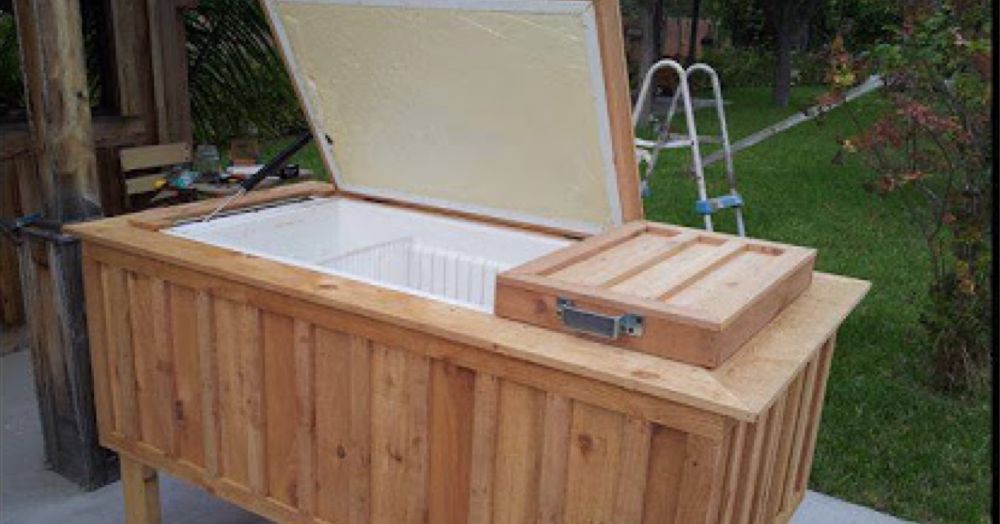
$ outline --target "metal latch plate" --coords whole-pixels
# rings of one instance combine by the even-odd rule
[[[556,306],[556,313],[562,320],[564,326],[571,330],[596,336],[610,340],[615,340],[622,334],[634,337],[640,337],[643,333],[643,317],[634,314],[610,315],[586,310],[575,306],[572,300],[557,297]]]

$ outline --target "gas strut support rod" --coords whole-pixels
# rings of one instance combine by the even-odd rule
[[[255,173],[241,182],[238,191],[226,199],[214,210],[203,218],[202,222],[208,222],[223,210],[255,187],[267,177],[278,172],[287,163],[289,159],[311,141],[312,137],[311,132],[307,131],[302,134],[291,144],[281,151],[259,170]]]

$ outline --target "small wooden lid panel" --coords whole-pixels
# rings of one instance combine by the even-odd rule
[[[637,222],[605,234],[592,237],[573,246],[506,272],[498,278],[497,313],[502,316],[561,329],[556,313],[555,299],[568,299],[603,314],[634,314],[643,316],[646,331],[639,337],[620,337],[611,343],[713,367],[720,363],[809,285],[816,250],[660,224]],[[663,323],[675,325],[673,329],[663,330]],[[654,333],[659,333],[667,339],[655,340]],[[532,293],[537,303],[530,304]]]

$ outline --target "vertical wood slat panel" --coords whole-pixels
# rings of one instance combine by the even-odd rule
[[[93,377],[95,402],[95,411],[99,434],[103,437],[116,431],[111,396],[111,382],[108,351],[110,347],[106,326],[107,304],[105,300],[101,264],[89,258],[83,258],[83,277],[88,323],[88,339],[92,362],[91,369]]]
[[[265,477],[266,493],[272,498],[292,507],[298,507],[298,413],[296,363],[294,348],[294,323],[291,317],[265,312],[262,316],[263,364],[263,382],[266,386],[263,396],[263,421]]]
[[[119,268],[101,265],[102,283],[105,297],[104,302],[109,310],[105,316],[106,324],[105,332],[108,334],[112,405],[117,429],[126,439],[137,439],[140,435],[138,408],[136,370],[132,340],[131,319],[132,312],[128,305],[129,297],[126,272]]]
[[[563,518],[568,470],[570,430],[573,404],[569,398],[549,392],[545,396],[541,466],[539,482],[539,523],[556,523],[563,522]]]
[[[728,468],[729,463],[734,459],[735,450],[733,446],[733,441],[736,437],[735,427],[737,423],[733,422],[723,438],[719,443],[720,449],[713,485],[708,503],[707,516],[710,522],[719,522],[719,517],[722,507],[723,496],[724,496],[729,473]]]
[[[350,443],[353,450],[349,463],[351,478],[349,486],[349,522],[356,524],[369,522],[371,513],[371,434],[372,370],[373,344],[368,340],[355,336],[349,336],[350,361]]]
[[[152,282],[149,277],[128,273],[126,279],[130,327],[132,334],[132,349],[135,366],[136,386],[136,398],[140,437],[143,442],[166,453],[164,433],[158,430],[157,426],[167,426],[169,421],[160,420],[161,410],[156,409],[157,400],[155,384],[157,354],[153,331],[153,299]]]
[[[781,396],[770,409],[768,433],[766,437],[765,450],[759,476],[756,481],[757,488],[753,508],[752,523],[761,524],[768,519],[766,512],[770,495],[775,467],[775,461],[778,450],[779,438],[783,425],[786,396]]]
[[[351,373],[349,344],[347,335],[316,328],[315,336],[314,374],[322,379],[316,380],[315,402],[316,432],[316,515],[331,522],[348,522],[350,470],[348,461],[355,452],[350,443],[350,427],[355,423],[350,414],[351,401],[350,378]]]
[[[469,488],[472,454],[475,372],[441,361],[434,361],[431,366],[429,428],[430,448],[429,452],[428,513],[429,522],[466,522],[469,515]]]
[[[723,470],[719,466],[721,451],[721,443],[701,436],[688,434],[682,476],[683,480],[679,491],[677,513],[675,521],[679,523],[703,524],[707,523],[712,512],[713,500],[720,489],[723,478]]]
[[[737,490],[737,497],[733,522],[740,523],[748,523],[751,517],[757,487],[754,481],[757,477],[763,461],[764,447],[768,426],[770,422],[770,411],[766,411],[755,423],[749,425],[742,452],[743,456],[743,465],[740,472]]]
[[[428,429],[429,359],[390,347],[375,345],[372,362],[372,484],[378,488],[372,490],[372,521],[377,522],[424,523],[427,517]]]
[[[687,440],[685,433],[664,426],[654,425],[652,433],[649,456],[642,522],[650,524],[674,524],[678,503],[678,496],[681,486]]]
[[[315,429],[315,376],[313,372],[315,350],[314,327],[309,323],[296,319],[293,326],[293,353],[296,383],[295,384],[296,442],[297,484],[297,507],[305,515],[310,516],[315,514],[315,466],[316,462]],[[345,403],[347,398],[340,401]]]
[[[779,436],[778,450],[775,461],[775,468],[772,480],[771,492],[767,502],[767,508],[765,513],[769,518],[773,517],[781,511],[781,506],[784,499],[794,434],[799,419],[804,373],[800,373],[786,390],[786,396],[784,415]]]
[[[569,445],[570,450],[567,483],[565,522],[609,522],[614,514],[616,487],[621,465],[621,455],[624,415],[580,402],[574,402]]]
[[[795,488],[797,492],[805,492],[811,470],[822,412],[827,382],[835,345],[835,336],[825,343],[818,359],[819,368],[813,392],[808,424],[806,430],[803,450],[799,468],[797,472]]]
[[[537,389],[501,379],[499,389],[499,401],[493,486],[492,519],[495,524],[520,523],[533,521],[536,517],[538,508],[539,469],[541,464],[543,428],[543,418],[545,394]]]
[[[215,341],[215,322],[213,298],[207,291],[198,290],[195,297],[197,332],[197,339],[200,367],[201,406],[204,465],[207,475],[214,478],[221,474],[220,443],[220,421],[218,358]]]
[[[725,486],[722,495],[719,514],[719,522],[727,523],[732,521],[739,492],[741,467],[744,460],[744,444],[750,425],[744,422],[736,423],[729,441],[729,458],[727,462]]]
[[[786,509],[793,504],[797,495],[796,483],[798,470],[802,459],[806,431],[812,410],[813,392],[819,367],[818,357],[808,363],[803,375],[803,382],[798,417],[794,431],[791,446],[791,455],[785,480],[784,497],[781,507]]]
[[[128,301],[132,349],[135,365],[138,411],[142,441],[171,457],[177,457],[175,414],[177,402],[170,308],[170,297],[166,282],[161,279],[130,273],[127,278]]]
[[[368,521],[370,509],[370,456],[371,347],[365,339],[323,329],[315,328],[314,378],[315,390],[315,497],[317,516],[331,522],[359,523]]]
[[[647,485],[647,469],[651,443],[652,427],[650,423],[641,419],[630,417],[626,417],[623,427],[621,459],[621,464],[615,498],[615,509],[612,521],[622,523],[641,523],[643,510],[643,498]]]
[[[243,316],[249,314],[247,306],[224,299],[214,298],[212,306],[215,328],[214,339],[216,350],[218,376],[219,430],[220,440],[219,444],[220,468],[221,475],[235,484],[246,487],[248,483],[247,444],[248,425],[247,410],[243,395],[244,385],[243,373],[241,363],[241,353],[245,350],[242,339],[247,335],[240,332],[244,328]]]
[[[161,434],[163,450],[171,457],[177,457],[178,448],[177,429],[174,423],[177,398],[175,365],[172,345],[173,327],[169,314],[170,310],[171,297],[165,281],[159,278],[151,278],[150,287],[152,294],[152,326],[146,326],[147,330],[151,328],[154,349],[152,370],[153,374],[154,402],[152,408],[156,413],[155,419],[160,423],[154,430]]]
[[[172,356],[174,364],[174,379],[176,387],[176,403],[172,412],[177,433],[175,445],[176,457],[199,466],[204,466],[204,434],[202,410],[202,384],[200,340],[198,313],[195,290],[185,287],[171,284],[168,289],[169,303],[169,325],[173,326],[172,333]]]
[[[265,431],[266,417],[264,401],[266,397],[264,373],[263,334],[262,311],[249,305],[244,305],[240,314],[239,338],[240,342],[240,372],[243,379],[241,400],[246,410],[246,457],[248,485],[255,494],[265,495],[268,487],[267,476],[266,436]]]
[[[472,459],[471,464],[469,494],[469,524],[486,524],[492,521],[494,467],[499,411],[499,380],[494,376],[481,372],[476,374],[474,388],[473,434],[471,448]]]

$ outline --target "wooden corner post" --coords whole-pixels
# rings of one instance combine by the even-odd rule
[[[59,0],[13,0],[26,91],[30,137],[36,148],[38,175],[31,193],[38,198],[30,208],[41,212],[43,220],[24,230],[19,252],[21,278],[33,366],[48,467],[88,489],[99,487],[118,476],[114,455],[99,446],[94,412],[92,380],[83,303],[80,248],[78,240],[61,232],[61,224],[86,220],[102,214],[99,192],[79,2]]]

